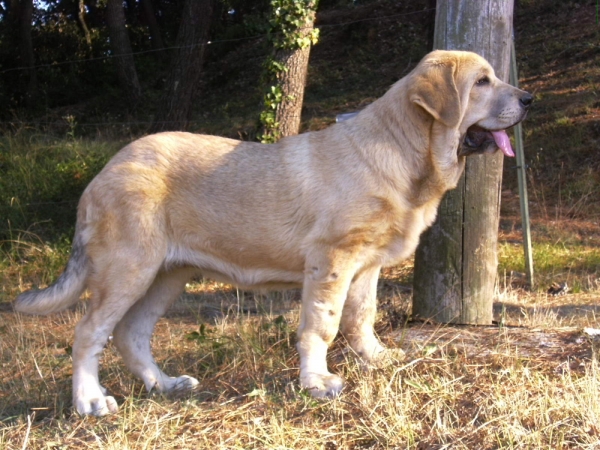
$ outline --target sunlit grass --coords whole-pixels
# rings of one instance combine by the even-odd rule
[[[0,247],[5,248],[21,238],[24,233],[33,232],[39,234],[43,240],[54,240],[70,235],[73,229],[77,202],[84,188],[101,169],[122,144],[117,141],[82,140],[69,137],[60,138],[52,137],[29,131],[23,131],[15,134],[6,133],[0,137],[0,165],[2,172],[0,179]]]
[[[190,373],[202,381],[198,392],[175,399],[145,393],[141,384],[126,372],[112,344],[105,349],[101,373],[102,380],[121,405],[119,413],[102,419],[73,415],[70,403],[70,359],[67,350],[80,310],[46,318],[32,318],[0,313],[0,326],[4,338],[0,343],[0,448],[49,448],[180,448],[351,449],[422,448],[426,446],[466,449],[527,448],[592,448],[600,444],[598,421],[600,414],[600,372],[596,356],[570,366],[567,359],[544,359],[542,351],[533,349],[537,357],[522,350],[518,334],[504,337],[503,328],[486,333],[495,340],[479,344],[486,354],[455,345],[460,341],[439,339],[453,330],[444,328],[419,331],[419,327],[409,329],[404,347],[409,355],[407,362],[372,372],[364,372],[352,357],[342,355],[343,341],[334,346],[330,363],[332,370],[343,375],[348,383],[340,398],[317,402],[297,387],[298,362],[292,330],[298,325],[296,312],[285,313],[285,321],[268,316],[230,316],[199,330],[199,323],[174,314],[160,322],[153,342],[159,365],[172,373]],[[428,346],[422,347],[415,332],[430,334]]]
[[[600,246],[558,242],[553,243],[545,242],[534,242],[533,251],[534,271],[537,285],[542,289],[547,288],[554,282],[567,282],[571,292],[576,293],[584,291],[594,291],[600,289]],[[525,272],[524,251],[521,244],[500,243],[498,250],[499,262],[499,274],[505,274],[513,272]]]

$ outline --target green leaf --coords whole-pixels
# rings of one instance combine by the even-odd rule
[[[263,397],[266,393],[266,391],[262,389],[258,389],[256,388],[245,396],[250,397]]]

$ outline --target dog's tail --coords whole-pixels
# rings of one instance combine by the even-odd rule
[[[80,234],[76,232],[70,258],[64,271],[59,277],[54,284],[42,290],[34,290],[22,293],[17,298],[14,304],[14,308],[16,311],[28,314],[45,315],[63,310],[74,304],[78,301],[86,286],[86,281],[89,268],[89,262],[85,251],[85,247]]]

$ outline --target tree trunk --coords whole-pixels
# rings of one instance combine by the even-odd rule
[[[447,193],[440,207],[436,223],[422,236],[415,258],[413,310],[413,316],[446,323],[489,324],[492,320],[494,287],[497,274],[497,248],[503,156],[500,151],[492,155],[471,156],[467,158],[465,171],[456,189]],[[473,51],[483,56],[491,63],[500,79],[508,82],[513,14],[513,0],[448,0],[438,3],[434,44],[435,48]]]
[[[275,54],[275,60],[287,68],[287,70],[280,74],[279,80],[282,93],[282,102],[277,106],[275,119],[278,124],[279,137],[283,137],[298,134],[300,130],[301,120],[301,114],[311,46],[307,45],[306,47],[294,50],[278,50]],[[303,36],[310,36],[314,27],[314,12],[309,20],[308,20],[303,28]]]
[[[272,11],[271,24],[272,39],[275,51],[271,60],[267,61],[266,67],[267,91],[265,95],[265,109],[261,114],[260,120],[263,126],[262,133],[259,137],[263,143],[272,143],[283,137],[298,134],[301,122],[301,116],[311,43],[315,44],[319,31],[314,29],[317,0],[287,1],[271,0]]]
[[[84,33],[87,45],[91,50],[92,46],[92,40],[90,31],[85,19],[86,17],[86,9],[85,5],[84,0],[79,0],[79,4],[78,19],[81,27]]]
[[[191,117],[193,101],[201,73],[215,5],[215,0],[186,0],[182,14],[182,18],[175,45],[176,49],[173,55],[170,74],[167,80],[167,85],[156,116],[150,131],[155,132],[171,130],[185,130]]]
[[[15,23],[18,21],[18,17],[20,5],[19,4],[19,0],[10,0],[7,2],[5,2],[5,8],[8,14],[8,19]]]
[[[35,63],[32,40],[31,33],[32,29],[33,9],[34,9],[33,0],[20,0],[19,11],[19,45],[20,61],[23,66],[29,68],[26,72],[27,79],[24,85],[25,104],[30,107],[36,98],[37,80],[36,71],[34,67]]]
[[[159,26],[155,15],[153,6],[151,0],[140,0],[140,4],[142,12],[143,21],[148,27],[150,35],[152,48],[155,50],[164,50],[164,43],[162,39]],[[160,60],[164,57],[164,52],[156,52]]]
[[[106,16],[112,52],[114,52],[119,82],[127,98],[135,105],[141,97],[141,87],[138,78],[132,53],[132,49],[127,30],[122,0],[107,0]]]

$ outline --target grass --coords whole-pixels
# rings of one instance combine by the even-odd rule
[[[74,227],[77,202],[86,185],[101,169],[122,144],[122,141],[77,139],[71,135],[57,137],[40,133],[34,130],[21,129],[15,132],[3,134],[0,138],[0,263],[0,301],[11,301],[19,290],[48,284],[53,281],[64,266],[68,257]]]
[[[345,376],[348,385],[339,399],[316,402],[297,387],[298,360],[294,346],[298,315],[298,292],[253,296],[219,283],[193,282],[165,319],[158,324],[153,344],[159,365],[170,374],[191,374],[201,381],[199,390],[191,395],[175,399],[146,393],[142,384],[127,372],[111,343],[102,357],[101,378],[121,406],[118,415],[99,419],[78,417],[71,409],[71,348],[73,329],[85,307],[43,318],[14,315],[7,307],[0,311],[0,449],[26,448],[219,448],[336,449],[435,448],[594,448],[600,444],[599,343],[581,334],[582,327],[597,327],[600,310],[594,300],[597,291],[557,298],[548,297],[542,292],[525,292],[505,284],[495,300],[497,327],[479,328],[406,324],[404,318],[410,311],[410,296],[405,287],[410,281],[411,263],[387,271],[380,283],[379,298],[383,306],[377,328],[387,345],[402,347],[409,354],[405,364],[365,374],[338,339],[329,357],[332,370]],[[10,300],[26,286],[49,282],[59,271],[68,254],[68,246],[45,244],[30,238],[13,244],[12,258],[3,258],[3,300]],[[562,245],[540,244],[535,256],[546,255],[549,264],[538,268],[538,275],[556,276],[566,259],[576,262],[581,253],[564,251],[565,246],[574,244],[563,231],[546,227],[538,238],[554,242],[562,236]],[[520,245],[502,244],[500,261],[508,269],[522,258]]]
[[[600,271],[600,249],[594,242],[588,245],[559,243],[538,242],[533,245],[534,272],[537,279],[536,283],[542,288],[549,286],[555,281],[566,282],[573,293],[590,292],[597,291],[600,286],[598,275]],[[515,271],[521,273],[525,272],[523,249],[521,243],[502,243],[499,247],[499,267],[500,273],[509,273]]]
[[[390,345],[402,345],[409,355],[406,364],[364,373],[354,359],[343,352],[343,342],[335,343],[329,364],[349,382],[339,399],[317,402],[299,389],[296,381],[298,361],[293,345],[298,316],[294,310],[279,315],[225,314],[237,301],[235,294],[226,295],[212,284],[191,286],[190,292],[158,326],[154,341],[158,363],[172,373],[189,373],[201,379],[201,388],[194,394],[176,399],[144,394],[142,384],[126,373],[112,345],[106,347],[100,376],[120,403],[120,413],[104,418],[79,417],[71,412],[69,381],[71,365],[68,349],[74,323],[80,318],[82,308],[47,318],[33,318],[0,313],[2,382],[0,386],[0,448],[73,448],[287,448],[291,449],[400,448],[593,448],[600,443],[600,406],[597,343],[589,341],[572,327],[553,334],[529,336],[522,330],[504,328],[456,329],[423,325],[386,333]],[[223,315],[211,322],[201,314],[190,314],[188,309],[210,302],[221,304]],[[268,309],[269,301],[263,299],[262,309]],[[557,341],[555,346],[542,341],[549,339]],[[378,327],[388,326],[382,317]]]
[[[84,188],[121,146],[122,142],[101,140],[84,140],[71,137],[55,137],[25,129],[10,133],[4,133],[0,138],[0,166],[2,173],[0,180],[0,242],[20,240],[19,235],[31,232],[41,235],[43,239],[55,239],[61,235],[70,237],[72,233],[77,202]]]

